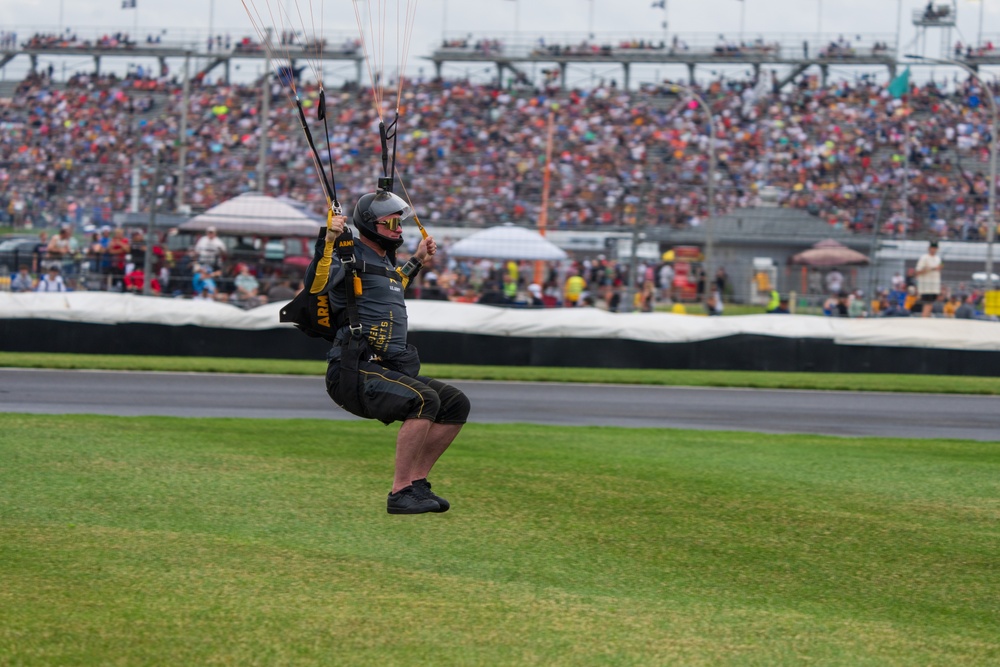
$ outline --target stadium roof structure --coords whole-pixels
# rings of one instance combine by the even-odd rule
[[[852,233],[845,229],[833,226],[818,217],[800,209],[772,207],[763,207],[739,209],[713,219],[712,230],[715,243],[737,246],[779,246],[805,248],[825,239],[833,239],[848,247],[867,250],[871,243],[871,236]],[[704,220],[699,226],[678,230],[667,227],[652,227],[644,229],[647,239],[679,244],[704,244],[708,233]]]
[[[254,192],[248,192],[226,201],[192,218],[178,227],[183,231],[204,231],[213,226],[220,235],[245,235],[279,237],[302,236],[315,236],[323,223],[309,216],[298,207],[286,200],[282,200]]]

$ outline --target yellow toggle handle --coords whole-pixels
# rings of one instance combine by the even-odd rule
[[[316,272],[310,290],[310,294],[318,294],[324,290],[329,279],[329,275],[332,262],[332,257],[335,239],[332,239],[329,232],[332,228],[333,207],[328,208],[327,223],[327,227],[328,233],[326,237],[322,258],[317,262]]]

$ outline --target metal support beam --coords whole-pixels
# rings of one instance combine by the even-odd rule
[[[791,72],[778,82],[778,88],[779,90],[792,81],[806,70],[809,66],[809,64],[805,63],[794,68]]]
[[[210,61],[198,74],[197,78],[204,79],[210,71],[219,65],[227,61],[228,59],[224,57],[217,57]]]

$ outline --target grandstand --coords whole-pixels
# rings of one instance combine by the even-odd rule
[[[490,63],[498,73],[491,85],[457,78],[407,82],[400,173],[426,221],[437,227],[478,227],[510,222],[534,226],[541,210],[545,123],[551,112],[555,123],[549,228],[569,232],[634,233],[659,245],[704,244],[710,207],[718,230],[729,220],[785,219],[784,240],[768,252],[778,258],[794,250],[790,245],[832,236],[863,250],[873,239],[941,239],[966,242],[984,241],[990,118],[977,82],[966,79],[911,86],[904,100],[870,77],[834,82],[825,75],[832,64],[876,66],[895,74],[896,40],[883,36],[763,36],[733,44],[718,36],[540,35],[522,33],[515,39],[471,35],[446,39],[427,56],[439,73],[445,62]],[[3,82],[0,116],[8,140],[0,145],[0,218],[17,229],[71,223],[80,227],[142,220],[154,199],[161,214],[198,213],[246,190],[299,199],[320,213],[325,205],[294,116],[281,99],[280,82],[234,81],[230,74],[244,59],[263,67],[261,45],[235,31],[169,31],[139,31],[140,39],[98,32],[54,36],[38,31],[0,40],[0,64],[26,61],[31,67],[25,79]],[[344,201],[371,187],[377,138],[370,131],[370,103],[355,79],[330,95],[338,116],[331,148]],[[597,62],[628,68],[656,63],[687,66],[690,76],[683,86],[665,80],[636,87],[600,81],[589,87],[567,86],[567,69]],[[332,33],[311,44],[274,34],[290,57],[289,72],[297,76],[299,60],[318,56],[359,68],[362,57],[350,34]],[[40,56],[93,57],[94,70],[65,76],[38,66]],[[746,78],[713,77],[698,84],[695,68],[722,63],[747,64]],[[688,98],[687,87],[705,97],[717,122],[715,169],[710,161],[707,115]],[[149,60],[160,65],[102,74],[101,63],[110,59]],[[956,54],[971,66],[990,64],[992,41]],[[740,229],[721,243],[747,248],[759,242]],[[177,57],[195,64],[189,77],[167,67]],[[158,161],[167,173],[153,198],[153,170]],[[762,74],[772,65],[786,68],[782,76]],[[316,97],[303,73],[305,97]],[[748,251],[731,263],[749,265]],[[715,187],[709,207],[709,180]]]

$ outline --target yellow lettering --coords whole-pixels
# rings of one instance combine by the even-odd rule
[[[318,308],[317,311],[317,315],[321,317],[325,317],[329,315],[329,310],[326,308]]]
[[[328,328],[330,327],[330,321],[328,317],[326,318],[322,318],[317,321],[317,323],[321,326]]]

